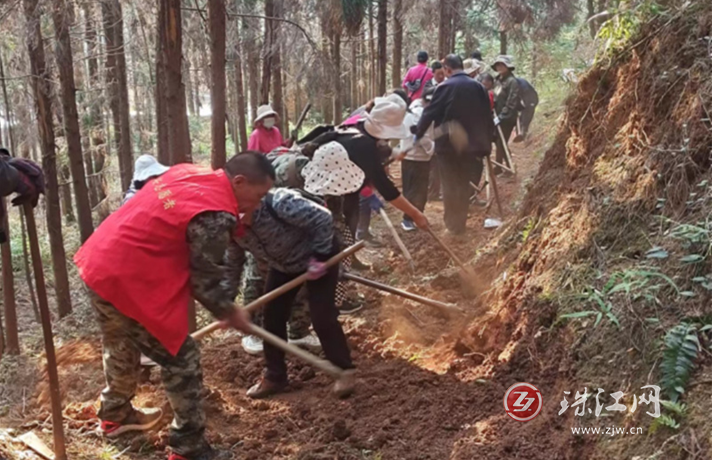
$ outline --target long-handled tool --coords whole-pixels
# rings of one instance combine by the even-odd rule
[[[505,150],[506,158],[510,166],[508,167],[498,164],[499,167],[507,170],[516,175],[516,167],[512,159],[511,153],[509,149],[507,140],[506,140],[500,125],[497,125],[497,130],[499,134],[504,150]]]
[[[460,268],[459,277],[460,275],[461,286],[465,295],[468,296],[474,295],[474,291],[473,286],[476,276],[455,253],[451,248],[442,241],[442,239],[435,234],[432,228],[428,227],[427,231],[436,241],[441,247]]]
[[[47,363],[47,372],[49,380],[53,431],[55,460],[67,460],[66,452],[60,389],[49,307],[47,297],[46,287],[37,233],[34,211],[30,203],[24,203],[24,209],[35,278]]]
[[[401,239],[398,234],[392,222],[383,208],[381,208],[379,212],[380,215],[385,222],[400,249],[407,261],[409,265],[410,271],[415,271],[415,266],[414,262],[410,253]]]
[[[296,143],[298,138],[299,132],[300,129],[311,107],[311,103],[307,103],[299,117],[294,129],[291,134],[292,141]]]
[[[492,163],[489,156],[485,158],[488,176],[491,181],[492,186],[492,190],[498,207],[499,215],[500,213],[500,218],[504,218],[504,214],[499,195],[497,185],[496,178],[493,170]],[[491,206],[491,200],[487,208],[488,210]]]
[[[441,302],[424,297],[374,281],[354,275],[350,273],[343,273],[341,278],[352,281],[380,290],[418,302],[422,304],[450,312],[454,310],[462,311],[462,309],[454,305]]]
[[[308,273],[304,273],[291,281],[274,290],[267,293],[260,297],[243,308],[251,313],[255,311],[271,301],[275,299],[306,282],[308,277]],[[337,264],[342,260],[354,254],[365,246],[365,241],[359,241],[359,242],[342,251],[325,262],[325,266],[328,268]],[[222,322],[216,321],[192,334],[193,339],[200,340],[215,331],[222,328]]]

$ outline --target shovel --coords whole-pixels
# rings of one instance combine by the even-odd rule
[[[441,238],[436,235],[432,229],[428,226],[427,230],[440,246],[461,269],[459,273],[463,293],[467,296],[474,296],[475,292],[473,284],[476,276],[462,261],[449,246],[444,243]]]
[[[415,265],[411,255],[400,237],[397,232],[392,222],[383,208],[381,208],[379,213],[389,229],[397,244],[407,261],[409,265],[411,272],[415,272]]]

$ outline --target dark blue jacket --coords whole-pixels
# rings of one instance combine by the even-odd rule
[[[524,107],[534,107],[538,105],[539,101],[538,93],[532,85],[525,79],[520,77],[516,77],[517,82],[519,83],[520,91],[519,95],[521,100]]]
[[[468,153],[489,154],[495,131],[489,96],[484,87],[473,79],[463,73],[453,75],[437,87],[429,106],[425,108],[416,129],[416,137],[422,138],[432,122],[437,127],[448,121],[456,121],[460,123],[468,135],[469,140]],[[447,136],[442,136],[435,141],[435,154],[446,154],[453,151]]]

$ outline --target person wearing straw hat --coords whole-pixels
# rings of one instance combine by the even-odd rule
[[[442,136],[435,141],[435,154],[437,159],[443,186],[444,218],[447,229],[454,234],[462,234],[466,229],[470,192],[469,182],[482,173],[483,167],[482,159],[490,153],[494,128],[488,96],[483,86],[466,75],[461,57],[455,54],[446,56],[443,63],[448,79],[440,85],[434,94],[431,102],[424,110],[415,130],[415,140],[420,141],[433,123],[437,128],[445,123],[458,123],[467,134],[467,147],[459,152],[448,136]]]
[[[507,55],[500,55],[496,59],[491,68],[498,73],[496,80],[497,84],[494,91],[495,99],[495,124],[501,128],[502,136],[498,135],[495,140],[497,152],[496,157],[498,163],[511,167],[508,162],[505,150],[505,143],[508,143],[510,137],[517,123],[518,114],[520,106],[520,86],[513,73],[515,66],[512,57]],[[496,167],[495,172],[501,172],[500,168]]]
[[[283,139],[280,130],[276,125],[279,117],[278,113],[272,109],[271,105],[266,104],[261,106],[257,110],[257,115],[254,121],[254,127],[252,132],[248,141],[248,150],[266,154],[281,146],[291,147],[292,141],[288,140]]]
[[[463,63],[464,70],[462,71],[472,78],[477,78],[481,73],[485,71],[485,63],[476,59],[466,59]]]
[[[156,160],[156,158],[149,154],[143,154],[136,160],[134,168],[134,173],[131,184],[123,199],[122,204],[124,204],[132,198],[133,198],[138,191],[142,189],[145,184],[150,180],[162,175],[170,169],[168,166],[163,165]]]

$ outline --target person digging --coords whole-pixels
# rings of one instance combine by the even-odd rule
[[[514,75],[515,65],[511,56],[503,55],[499,55],[496,59],[492,67],[498,74],[496,78],[497,84],[494,91],[495,99],[495,118],[494,122],[501,130],[501,136],[497,135],[495,139],[496,149],[496,161],[510,168],[512,167],[507,158],[505,149],[511,135],[516,125],[521,102],[520,99],[520,87],[518,82]],[[499,174],[505,172],[500,168],[495,166],[495,173]],[[507,171],[505,175],[511,175]]]
[[[278,187],[270,192],[256,210],[244,218],[235,238],[239,246],[253,254],[256,259],[266,260],[269,266],[265,291],[273,291],[305,272],[310,274],[306,285],[308,305],[313,327],[322,345],[326,358],[341,369],[349,370],[354,368],[345,335],[339,322],[335,301],[336,289],[339,278],[339,265],[326,269],[324,262],[339,252],[340,245],[335,231],[334,220],[328,209],[317,203],[319,199],[311,195],[309,199],[299,192]],[[265,342],[264,347],[266,370],[262,379],[247,391],[247,396],[255,399],[267,397],[284,391],[288,383],[287,368],[283,351]],[[263,309],[263,325],[267,331],[283,339],[287,340],[287,322],[296,297],[301,287],[297,287],[268,303]],[[348,377],[337,382],[333,392],[341,397],[345,397],[354,391],[354,374],[349,372]],[[323,182],[340,175],[333,173],[325,174],[320,172]],[[311,191],[323,191],[330,190],[325,182]]]
[[[105,220],[73,257],[87,288],[101,328],[106,386],[101,395],[99,432],[110,439],[131,431],[149,430],[158,424],[162,416],[160,409],[138,410],[130,404],[136,392],[141,352],[162,367],[162,378],[173,415],[168,443],[170,450],[169,460],[212,460],[233,458],[229,452],[213,450],[204,437],[205,417],[202,398],[203,382],[198,345],[188,334],[188,305],[191,295],[227,326],[242,330],[249,329],[249,319],[243,310],[234,308],[233,302],[238,290],[236,274],[244,262],[244,254],[232,239],[241,213],[250,213],[273,185],[274,169],[263,155],[248,152],[231,158],[223,169],[215,171],[189,164],[177,165],[139,190],[135,196]]]

